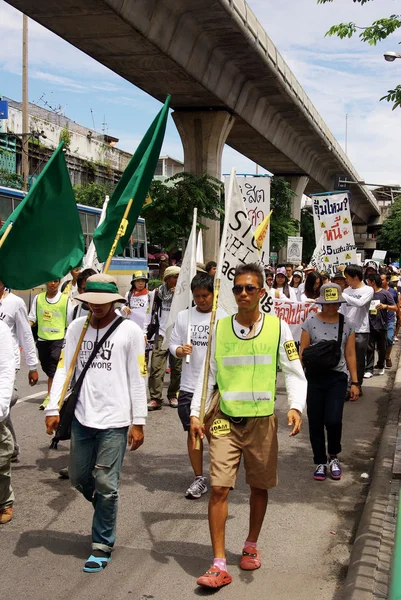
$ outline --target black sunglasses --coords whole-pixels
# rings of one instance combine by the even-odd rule
[[[236,295],[240,295],[243,291],[244,290],[248,295],[252,295],[254,294],[261,289],[259,286],[259,288],[249,284],[244,286],[238,285],[234,285],[232,289],[233,294]]]

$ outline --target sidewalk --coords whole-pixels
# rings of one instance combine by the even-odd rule
[[[401,361],[399,343],[393,349],[394,356],[393,361],[397,366],[396,370],[391,372],[387,386],[392,385],[386,417],[386,422],[377,455],[371,484],[354,543],[345,584],[344,600],[366,600],[387,599],[389,594],[390,575],[401,480],[392,478],[393,459],[396,445],[399,416],[401,408]]]

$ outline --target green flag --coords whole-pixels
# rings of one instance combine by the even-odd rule
[[[120,239],[116,249],[116,254],[122,253],[132,232],[144,203],[155,171],[164,137],[170,100],[169,95],[163,107],[156,117],[146,133],[125,170],[108,204],[105,220],[95,231],[93,237],[99,261],[104,263],[108,257],[129,200],[133,197],[133,202],[128,217],[128,225],[124,235]]]
[[[25,197],[4,224],[0,231],[1,237],[11,222],[12,227],[0,250],[0,280],[7,286],[19,290],[28,289],[62,277],[81,263],[84,253],[84,240],[78,212],[70,179],[66,165],[62,141]]]

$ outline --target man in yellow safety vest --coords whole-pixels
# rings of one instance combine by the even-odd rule
[[[203,377],[199,379],[191,405],[191,420],[190,433],[195,446],[196,435],[202,438],[205,430],[209,440],[210,450],[210,474],[211,494],[209,504],[209,521],[214,557],[212,566],[197,582],[200,586],[217,589],[230,583],[232,579],[227,571],[225,549],[225,527],[228,510],[228,494],[235,484],[238,468],[243,454],[247,483],[250,487],[250,520],[249,531],[243,547],[240,565],[243,570],[255,570],[261,566],[261,559],[257,544],[268,502],[268,490],[277,485],[277,419],[274,413],[277,367],[281,366],[285,380],[289,402],[288,425],[293,427],[289,436],[295,436],[301,429],[301,415],[305,406],[307,385],[294,340],[287,323],[272,315],[263,315],[259,309],[259,303],[265,292],[263,285],[263,270],[258,264],[239,265],[235,272],[233,292],[238,306],[238,314],[218,320],[212,347],[205,422],[203,427],[199,419]],[[216,383],[218,387],[218,395],[213,393]]]
[[[46,284],[46,292],[43,292],[34,297],[29,315],[29,319],[31,326],[37,323],[37,346],[40,363],[43,370],[48,378],[48,394],[44,401],[40,406],[41,411],[47,406],[52,383],[56,370],[62,347],[66,329],[68,324],[67,312],[72,308],[67,294],[62,294],[58,289],[60,281],[54,280]]]

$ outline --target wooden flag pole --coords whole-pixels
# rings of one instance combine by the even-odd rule
[[[13,222],[10,222],[5,231],[3,235],[0,240],[0,248],[2,247],[11,230],[13,226]]]
[[[205,361],[205,365],[203,382],[199,420],[203,426],[204,421],[206,404],[208,387],[208,383],[210,367],[211,350],[214,326],[215,326],[217,309],[220,286],[220,278],[215,281],[214,295],[208,339],[208,343]],[[196,437],[195,450],[201,450],[201,442],[199,436]]]
[[[109,268],[117,246],[119,239],[125,234],[128,224],[128,216],[134,199],[131,197],[127,205],[122,219],[108,257],[105,265],[103,271],[106,274]]]
[[[235,175],[235,169],[231,170],[228,192],[225,197],[225,215],[218,260],[214,286],[214,297],[208,339],[208,345],[206,354],[204,374],[199,418],[202,426],[204,422],[208,385],[210,367],[211,349],[213,334],[213,330],[215,325],[222,269],[222,267],[228,231],[228,220],[229,208],[233,192],[233,188]],[[195,444],[195,449],[200,450],[201,446],[201,442],[198,435]]]
[[[89,325],[92,314],[89,310],[88,315],[78,341],[63,387],[58,405],[60,409],[64,401],[64,399],[71,381],[80,350],[84,338]],[[109,256],[102,272],[107,273],[112,259],[114,255],[119,239],[124,235],[128,224],[127,218],[133,202],[133,198],[131,198],[128,203],[109,254]],[[4,236],[3,237],[0,243],[2,243]],[[7,231],[6,231],[4,235],[6,235]]]

